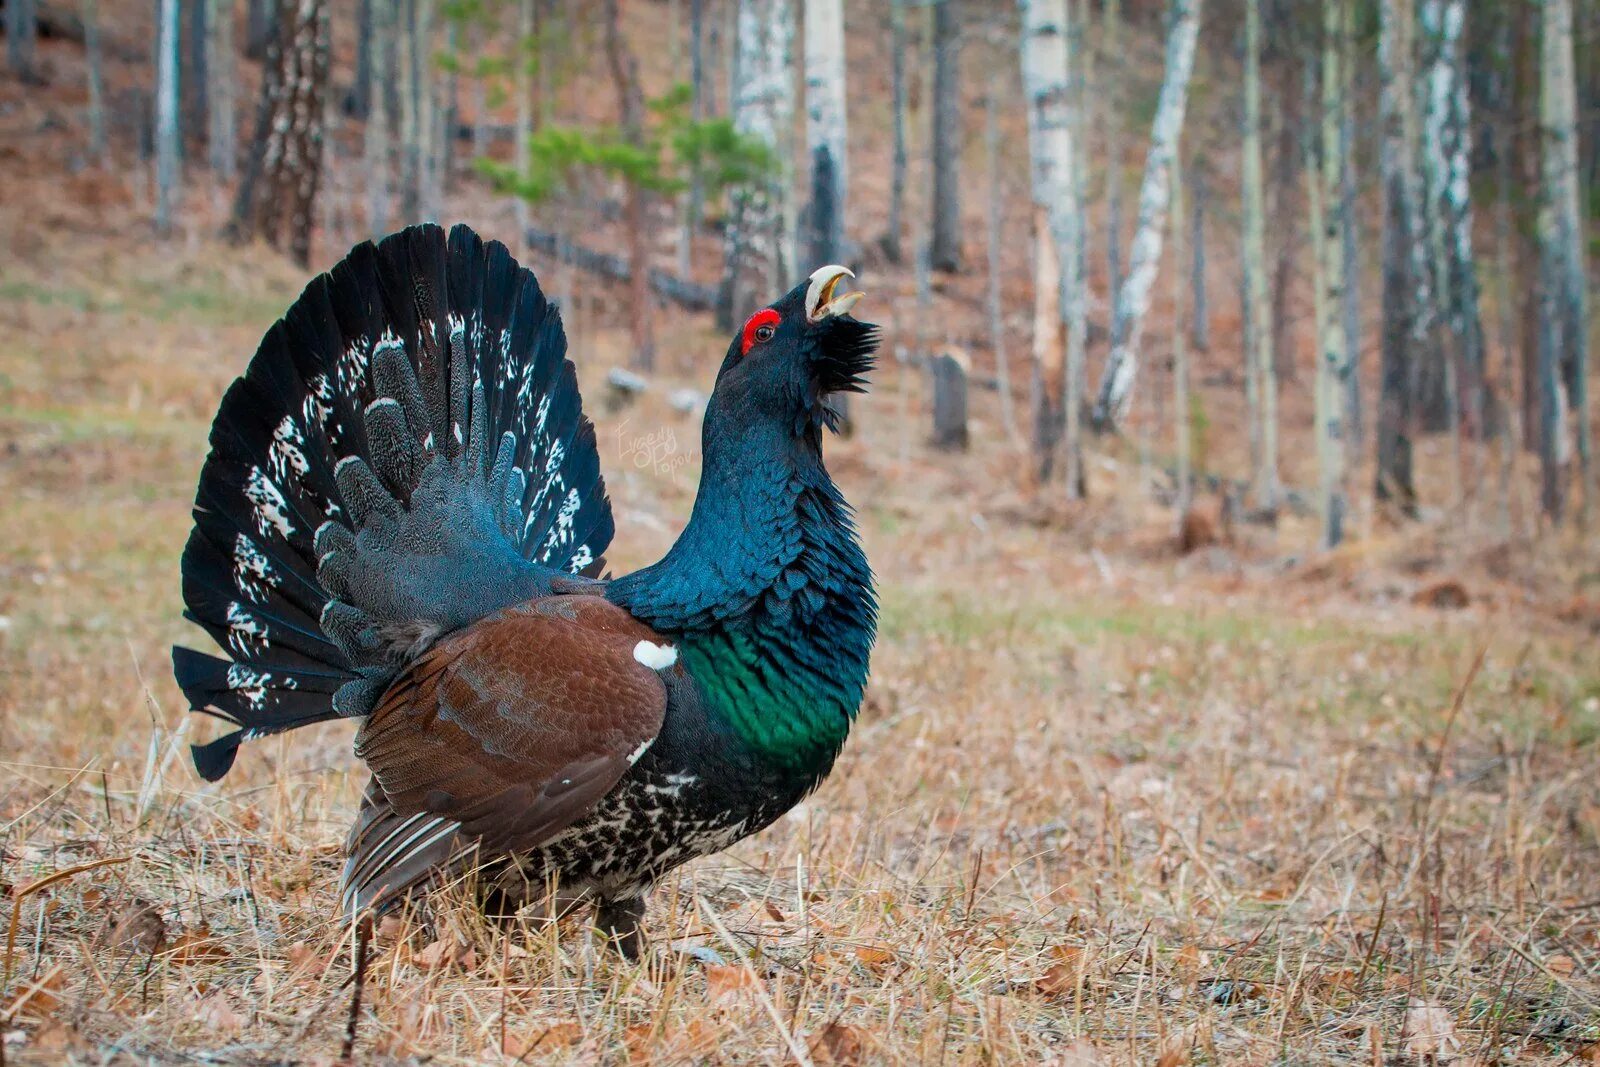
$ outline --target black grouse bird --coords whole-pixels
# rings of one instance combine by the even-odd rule
[[[744,323],[725,355],[704,416],[702,477],[690,521],[664,559],[619,579],[597,579],[614,525],[558,312],[505,247],[462,227],[421,226],[353,249],[333,270],[310,283],[226,394],[213,426],[181,570],[187,613],[227,652],[227,660],[175,647],[174,672],[192,706],[240,728],[193,751],[200,775],[216,781],[230,769],[242,741],[344,716],[360,722],[354,749],[373,774],[347,845],[342,904],[352,916],[469,869],[513,907],[550,883],[598,906],[598,926],[635,954],[647,890],[669,869],[763,829],[828,775],[861,702],[877,620],[872,577],[845,502],[822,463],[829,393],[862,390],[878,331],[849,314],[860,294],[835,295],[846,268],[828,266]]]

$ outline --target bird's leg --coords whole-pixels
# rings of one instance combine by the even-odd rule
[[[641,926],[646,908],[644,897],[640,896],[621,900],[602,900],[596,906],[596,926],[607,939],[614,941],[622,955],[630,961],[638,961],[644,942]]]

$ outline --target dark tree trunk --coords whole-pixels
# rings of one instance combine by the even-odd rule
[[[906,119],[907,102],[906,81],[906,61],[907,39],[905,23],[905,0],[891,0],[891,71],[892,145],[889,217],[883,244],[885,256],[893,264],[903,263],[902,232],[907,168]]]
[[[267,51],[274,36],[274,13],[276,6],[276,0],[248,0],[245,45],[245,53],[248,58],[261,61],[266,58]]]
[[[254,139],[247,168],[236,199],[229,229],[232,240],[243,243],[260,236],[304,267],[309,267],[315,201],[321,176],[324,123],[323,101],[328,81],[329,59],[328,19],[323,0],[276,0],[272,14],[276,30],[268,45]]]
[[[634,350],[632,364],[639,370],[648,371],[654,368],[654,347],[651,327],[654,311],[649,284],[649,251],[652,245],[648,228],[649,216],[645,190],[636,182],[628,182],[626,224],[629,234],[630,258],[630,320]],[[644,107],[637,60],[625,42],[621,25],[621,0],[605,0],[604,6],[606,55],[619,100],[622,134],[631,144],[642,144],[644,135]]]
[[[930,245],[930,264],[933,270],[948,272],[959,271],[961,264],[960,161],[962,136],[959,75],[960,17],[957,0],[941,0],[935,5],[934,24],[933,134],[932,139],[933,197]]]
[[[931,443],[935,448],[950,451],[964,451],[969,447],[968,418],[968,385],[966,369],[960,359],[948,352],[935,356],[930,362],[933,390],[933,427]]]
[[[373,0],[360,0],[356,17],[357,39],[356,69],[351,89],[345,100],[345,111],[353,117],[364,120],[369,116],[371,105],[371,78],[373,41],[371,32],[373,24],[372,11]]]
[[[206,143],[209,128],[208,25],[208,7],[212,0],[186,0],[188,12],[184,27],[186,36],[180,81],[183,97],[187,141]]]

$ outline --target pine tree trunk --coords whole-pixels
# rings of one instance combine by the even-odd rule
[[[649,251],[653,245],[647,191],[637,182],[629,181],[627,190],[626,221],[629,238],[630,295],[629,309],[633,348],[632,367],[647,372],[654,369],[654,346],[652,330],[655,309],[649,286]],[[622,28],[621,0],[604,0],[603,9],[606,57],[617,94],[622,136],[629,144],[642,147],[644,139],[644,104],[637,60],[627,45]]]
[[[377,0],[359,0],[355,24],[357,45],[355,70],[351,89],[346,99],[346,110],[354,118],[365,120],[370,115],[372,96],[371,88],[372,84],[373,43],[371,31],[374,22],[372,8]]]
[[[1123,417],[1137,374],[1139,344],[1161,253],[1171,190],[1171,167],[1183,123],[1198,31],[1200,0],[1169,0],[1169,29],[1165,72],[1153,123],[1140,194],[1138,223],[1132,247],[1128,277],[1117,299],[1113,332],[1114,344],[1102,379],[1093,417],[1096,428],[1103,431],[1113,428]]]
[[[1018,439],[1003,318],[1002,288],[1003,198],[999,151],[1000,135],[996,117],[995,86],[992,82],[985,109],[985,139],[989,186],[987,229],[987,256],[988,264],[987,307],[990,342],[994,354],[1002,427],[1008,439],[1014,442]]]
[[[1389,505],[1396,514],[1413,519],[1418,514],[1413,469],[1412,361],[1420,349],[1420,317],[1414,290],[1413,257],[1416,221],[1412,154],[1407,138],[1413,76],[1410,28],[1413,24],[1410,0],[1381,0],[1379,54],[1381,79],[1380,102],[1382,136],[1380,165],[1383,185],[1381,383],[1377,421],[1377,448],[1374,492],[1377,502]]]
[[[1086,390],[1089,228],[1087,211],[1088,81],[1093,52],[1084,46],[1084,32],[1088,22],[1088,0],[1073,0],[1068,10],[1068,37],[1072,111],[1071,132],[1076,149],[1072,154],[1072,213],[1075,219],[1075,291],[1064,307],[1067,338],[1063,439],[1067,495],[1070,500],[1082,500],[1088,497],[1087,471],[1083,449],[1083,417]]]
[[[1021,67],[1029,135],[1033,213],[1037,231],[1036,246],[1034,342],[1033,445],[1037,473],[1041,482],[1049,478],[1066,421],[1065,396],[1067,389],[1063,327],[1072,318],[1071,303],[1081,298],[1081,283],[1078,274],[1078,218],[1074,209],[1074,154],[1071,73],[1067,39],[1070,31],[1066,0],[1019,0],[1022,18]]]
[[[1249,432],[1254,490],[1259,510],[1268,515],[1275,515],[1278,505],[1277,440],[1277,380],[1267,286],[1265,239],[1265,187],[1262,157],[1262,121],[1260,61],[1261,45],[1260,0],[1246,0],[1245,83],[1242,176],[1243,212],[1243,314],[1246,396],[1251,421]]]
[[[254,60],[264,60],[274,33],[273,13],[276,7],[276,0],[247,0],[246,39],[245,48],[247,57]]]
[[[806,251],[812,267],[843,261],[844,255],[849,178],[847,139],[845,48],[842,0],[805,0],[804,61],[807,157],[809,161],[809,199],[806,211]]]
[[[1194,347],[1201,352],[1209,350],[1208,294],[1206,284],[1205,228],[1205,212],[1208,188],[1203,175],[1197,172],[1192,179],[1194,194],[1191,231],[1193,244],[1191,268],[1191,284],[1193,303],[1191,336]]]
[[[208,69],[209,24],[208,16],[211,0],[184,0],[188,9],[187,24],[184,31],[181,83],[184,97],[184,122],[190,139],[203,141],[209,134],[209,99],[210,77]]]
[[[736,130],[765,144],[781,162],[782,135],[793,126],[792,53],[795,29],[793,0],[738,0],[736,43],[738,76],[732,81],[731,109]],[[718,296],[718,317],[721,327],[730,331],[753,293],[777,293],[785,290],[787,223],[784,214],[786,180],[780,172],[757,184],[735,190],[726,230],[724,270]]]
[[[934,7],[934,36],[933,139],[932,150],[933,190],[930,247],[930,265],[936,271],[951,272],[959,270],[962,262],[960,188],[960,169],[962,146],[962,126],[959,70],[960,48],[960,23],[959,0],[939,0]]]
[[[179,0],[160,0],[157,30],[157,78],[155,128],[157,167],[157,201],[155,223],[157,233],[163,237],[170,235],[179,178],[180,136],[179,121],[180,99],[179,71],[180,67],[180,19]]]
[[[208,158],[212,170],[222,181],[232,181],[237,168],[236,100],[235,96],[234,13],[232,0],[204,0],[212,6],[208,23],[212,37],[207,68],[211,83],[208,99]]]
[[[705,0],[690,0],[690,48],[691,88],[690,113],[692,122],[699,123],[706,119],[705,34]],[[704,181],[698,166],[692,174],[683,209],[682,230],[680,238],[678,272],[686,278],[692,274],[693,239],[704,215]]]
[[[97,0],[83,0],[82,11],[84,34],[87,90],[87,124],[89,128],[89,150],[91,159],[98,165],[104,164],[107,144],[104,102],[104,74],[102,37]]]
[[[326,94],[329,65],[329,26],[324,0],[277,0],[275,11],[276,34],[269,43],[251,157],[234,206],[230,232],[235,242],[246,242],[260,236],[287,254],[300,267],[309,267],[315,203],[321,178]]]
[[[905,22],[905,0],[891,0],[891,105],[892,139],[890,194],[887,229],[883,242],[886,259],[897,265],[903,262],[902,238],[907,165],[906,113],[907,109],[906,64],[907,38]]]

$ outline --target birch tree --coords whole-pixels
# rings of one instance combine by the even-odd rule
[[[842,0],[805,0],[804,27],[804,61],[807,155],[809,171],[805,250],[810,263],[819,265],[843,260],[849,180],[847,137],[845,46]]]
[[[1069,305],[1081,297],[1078,246],[1078,219],[1073,207],[1074,151],[1068,46],[1069,25],[1066,0],[1018,0],[1022,26],[1021,67],[1030,146],[1030,178],[1035,232],[1035,305],[1033,349],[1033,446],[1038,477],[1048,478],[1067,415],[1065,408],[1066,376],[1063,324],[1073,319]]]
[[[1009,441],[1018,441],[1018,431],[1014,412],[1011,379],[1004,327],[1001,278],[1002,270],[1003,187],[1000,157],[1000,135],[996,112],[997,85],[992,81],[985,102],[985,140],[989,190],[987,229],[988,280],[986,298],[991,348],[994,353],[1002,427]]]
[[[179,124],[180,15],[179,0],[161,0],[158,9],[157,42],[156,137],[157,178],[156,231],[162,236],[167,236],[171,229],[173,206],[179,174],[180,133]]]
[[[1246,395],[1250,424],[1248,434],[1257,507],[1269,516],[1276,513],[1278,502],[1277,433],[1277,379],[1268,296],[1265,243],[1265,184],[1262,158],[1261,55],[1261,0],[1246,0],[1246,24],[1242,178],[1243,212],[1243,315]]]
[[[1138,222],[1131,250],[1128,278],[1116,298],[1111,350],[1092,417],[1096,427],[1104,431],[1117,426],[1125,412],[1137,374],[1139,344],[1161,253],[1171,191],[1172,162],[1183,124],[1199,23],[1200,0],[1169,0],[1165,71],[1155,113],[1140,192]]]
[[[1174,438],[1176,457],[1176,512],[1181,524],[1192,500],[1192,466],[1190,409],[1191,403],[1188,350],[1184,327],[1184,287],[1182,270],[1172,270],[1173,326],[1172,337],[1174,420]],[[1175,261],[1180,265],[1184,254],[1182,153],[1180,148],[1173,158],[1173,205],[1174,223],[1173,248]]]
[[[1542,175],[1539,218],[1540,278],[1539,368],[1541,435],[1541,505],[1551,522],[1560,522],[1566,512],[1571,452],[1569,413],[1577,415],[1577,447],[1585,505],[1590,494],[1587,398],[1587,302],[1582,223],[1578,202],[1577,112],[1571,0],[1541,0],[1541,75],[1540,114]]]
[[[905,18],[906,0],[891,0],[891,106],[892,140],[890,190],[887,231],[883,243],[885,254],[891,263],[898,264],[903,261],[902,234],[908,163],[906,123],[907,102],[906,57],[908,46]]]
[[[1381,130],[1380,164],[1383,202],[1381,247],[1382,319],[1374,499],[1410,519],[1417,516],[1412,443],[1413,421],[1411,388],[1416,357],[1424,342],[1417,286],[1427,284],[1414,267],[1418,223],[1415,187],[1412,27],[1413,23],[1411,0],[1382,0],[1379,17],[1380,114]]]
[[[1315,305],[1318,339],[1315,385],[1315,422],[1324,548],[1333,548],[1343,541],[1347,504],[1345,485],[1346,379],[1350,372],[1343,314],[1344,291],[1347,281],[1343,237],[1344,218],[1342,109],[1344,105],[1341,68],[1344,57],[1347,0],[1324,0],[1320,114],[1321,169],[1307,165],[1315,253],[1317,258]]]
[[[781,160],[781,138],[793,125],[792,53],[795,30],[794,0],[738,0],[736,43],[738,77],[733,80],[731,108],[736,131],[767,146]],[[723,275],[718,296],[718,318],[724,329],[733,329],[735,315],[751,292],[781,291],[786,285],[788,224],[784,216],[786,178],[781,171],[734,190],[725,233]]]
[[[959,0],[936,0],[934,8],[934,66],[932,155],[933,189],[929,255],[932,268],[939,271],[957,271],[961,264],[961,209],[960,205],[962,133],[960,82],[959,78],[960,28]]]
[[[1114,309],[1124,281],[1121,240],[1123,225],[1123,182],[1124,156],[1122,138],[1121,86],[1120,68],[1125,58],[1121,53],[1121,0],[1105,0],[1101,40],[1106,59],[1102,66],[1106,72],[1098,109],[1103,127],[1107,172],[1106,252],[1108,275],[1108,295]]]

